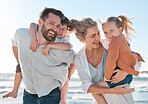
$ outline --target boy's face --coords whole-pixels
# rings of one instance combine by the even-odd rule
[[[62,25],[59,33],[57,36],[57,38],[61,39],[62,38],[65,36],[67,28],[67,27],[66,23],[65,25]]]

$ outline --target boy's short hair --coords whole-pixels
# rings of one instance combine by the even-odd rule
[[[50,8],[44,7],[42,11],[40,13],[39,18],[43,20],[45,23],[45,21],[48,17],[48,14],[51,13],[52,13],[60,17],[61,21],[64,17],[64,14],[59,10],[53,9],[55,8]]]
[[[69,19],[66,17],[64,17],[61,21],[62,26],[63,25],[67,25],[68,27]]]

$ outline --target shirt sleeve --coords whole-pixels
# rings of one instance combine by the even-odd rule
[[[28,35],[29,31],[27,28],[19,28],[19,30],[18,28],[13,36],[12,40],[12,44],[13,46],[17,46],[17,48],[19,44],[27,39],[28,39],[29,33]]]
[[[20,36],[22,29],[20,28],[19,30],[18,28],[13,36],[12,40],[12,44],[13,46],[17,46],[18,48],[18,44]]]
[[[57,36],[54,42],[55,43],[61,43],[59,42],[64,43],[69,43],[72,49],[73,46],[70,42],[70,36],[68,35],[64,36],[63,38],[59,39],[58,40]]]
[[[79,75],[83,88],[83,89],[87,94],[88,88],[89,90],[90,85],[94,84],[92,83],[90,78],[84,69],[85,68],[82,61],[84,59],[82,59],[76,55],[75,60],[76,70],[77,68],[78,74]]]
[[[136,70],[131,68],[131,67],[127,65],[123,62],[119,60],[118,59],[118,63],[116,64],[122,65],[122,68],[126,73],[131,74],[135,76],[138,76],[139,75],[139,71]],[[136,68],[138,68],[137,66]],[[120,66],[119,65],[119,67],[120,67]],[[126,69],[126,70],[125,71],[125,69]]]

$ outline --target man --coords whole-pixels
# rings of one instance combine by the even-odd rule
[[[50,49],[50,53],[47,57],[40,52],[42,52],[42,48],[48,43],[53,43],[60,29],[61,24],[61,20],[64,16],[61,11],[53,9],[54,8],[44,8],[40,15],[39,26],[38,35],[37,33],[38,40],[40,45],[35,53],[31,51],[29,47],[30,45],[31,39],[30,34],[28,29],[19,29],[17,30],[13,40],[13,51],[16,58],[18,62],[21,66],[23,81],[24,79],[25,88],[23,98],[23,104],[58,104],[60,100],[60,92],[59,88],[61,88],[64,84],[67,78],[68,72],[68,68],[73,61],[74,59],[74,51],[71,50],[67,51],[62,51],[55,49]],[[19,56],[18,55],[19,52]],[[18,60],[19,57],[19,61]]]

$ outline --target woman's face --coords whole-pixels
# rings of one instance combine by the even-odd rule
[[[87,29],[87,33],[83,42],[85,43],[85,45],[91,48],[98,48],[99,47],[99,43],[101,36],[100,37],[100,32],[97,26],[95,26]]]

